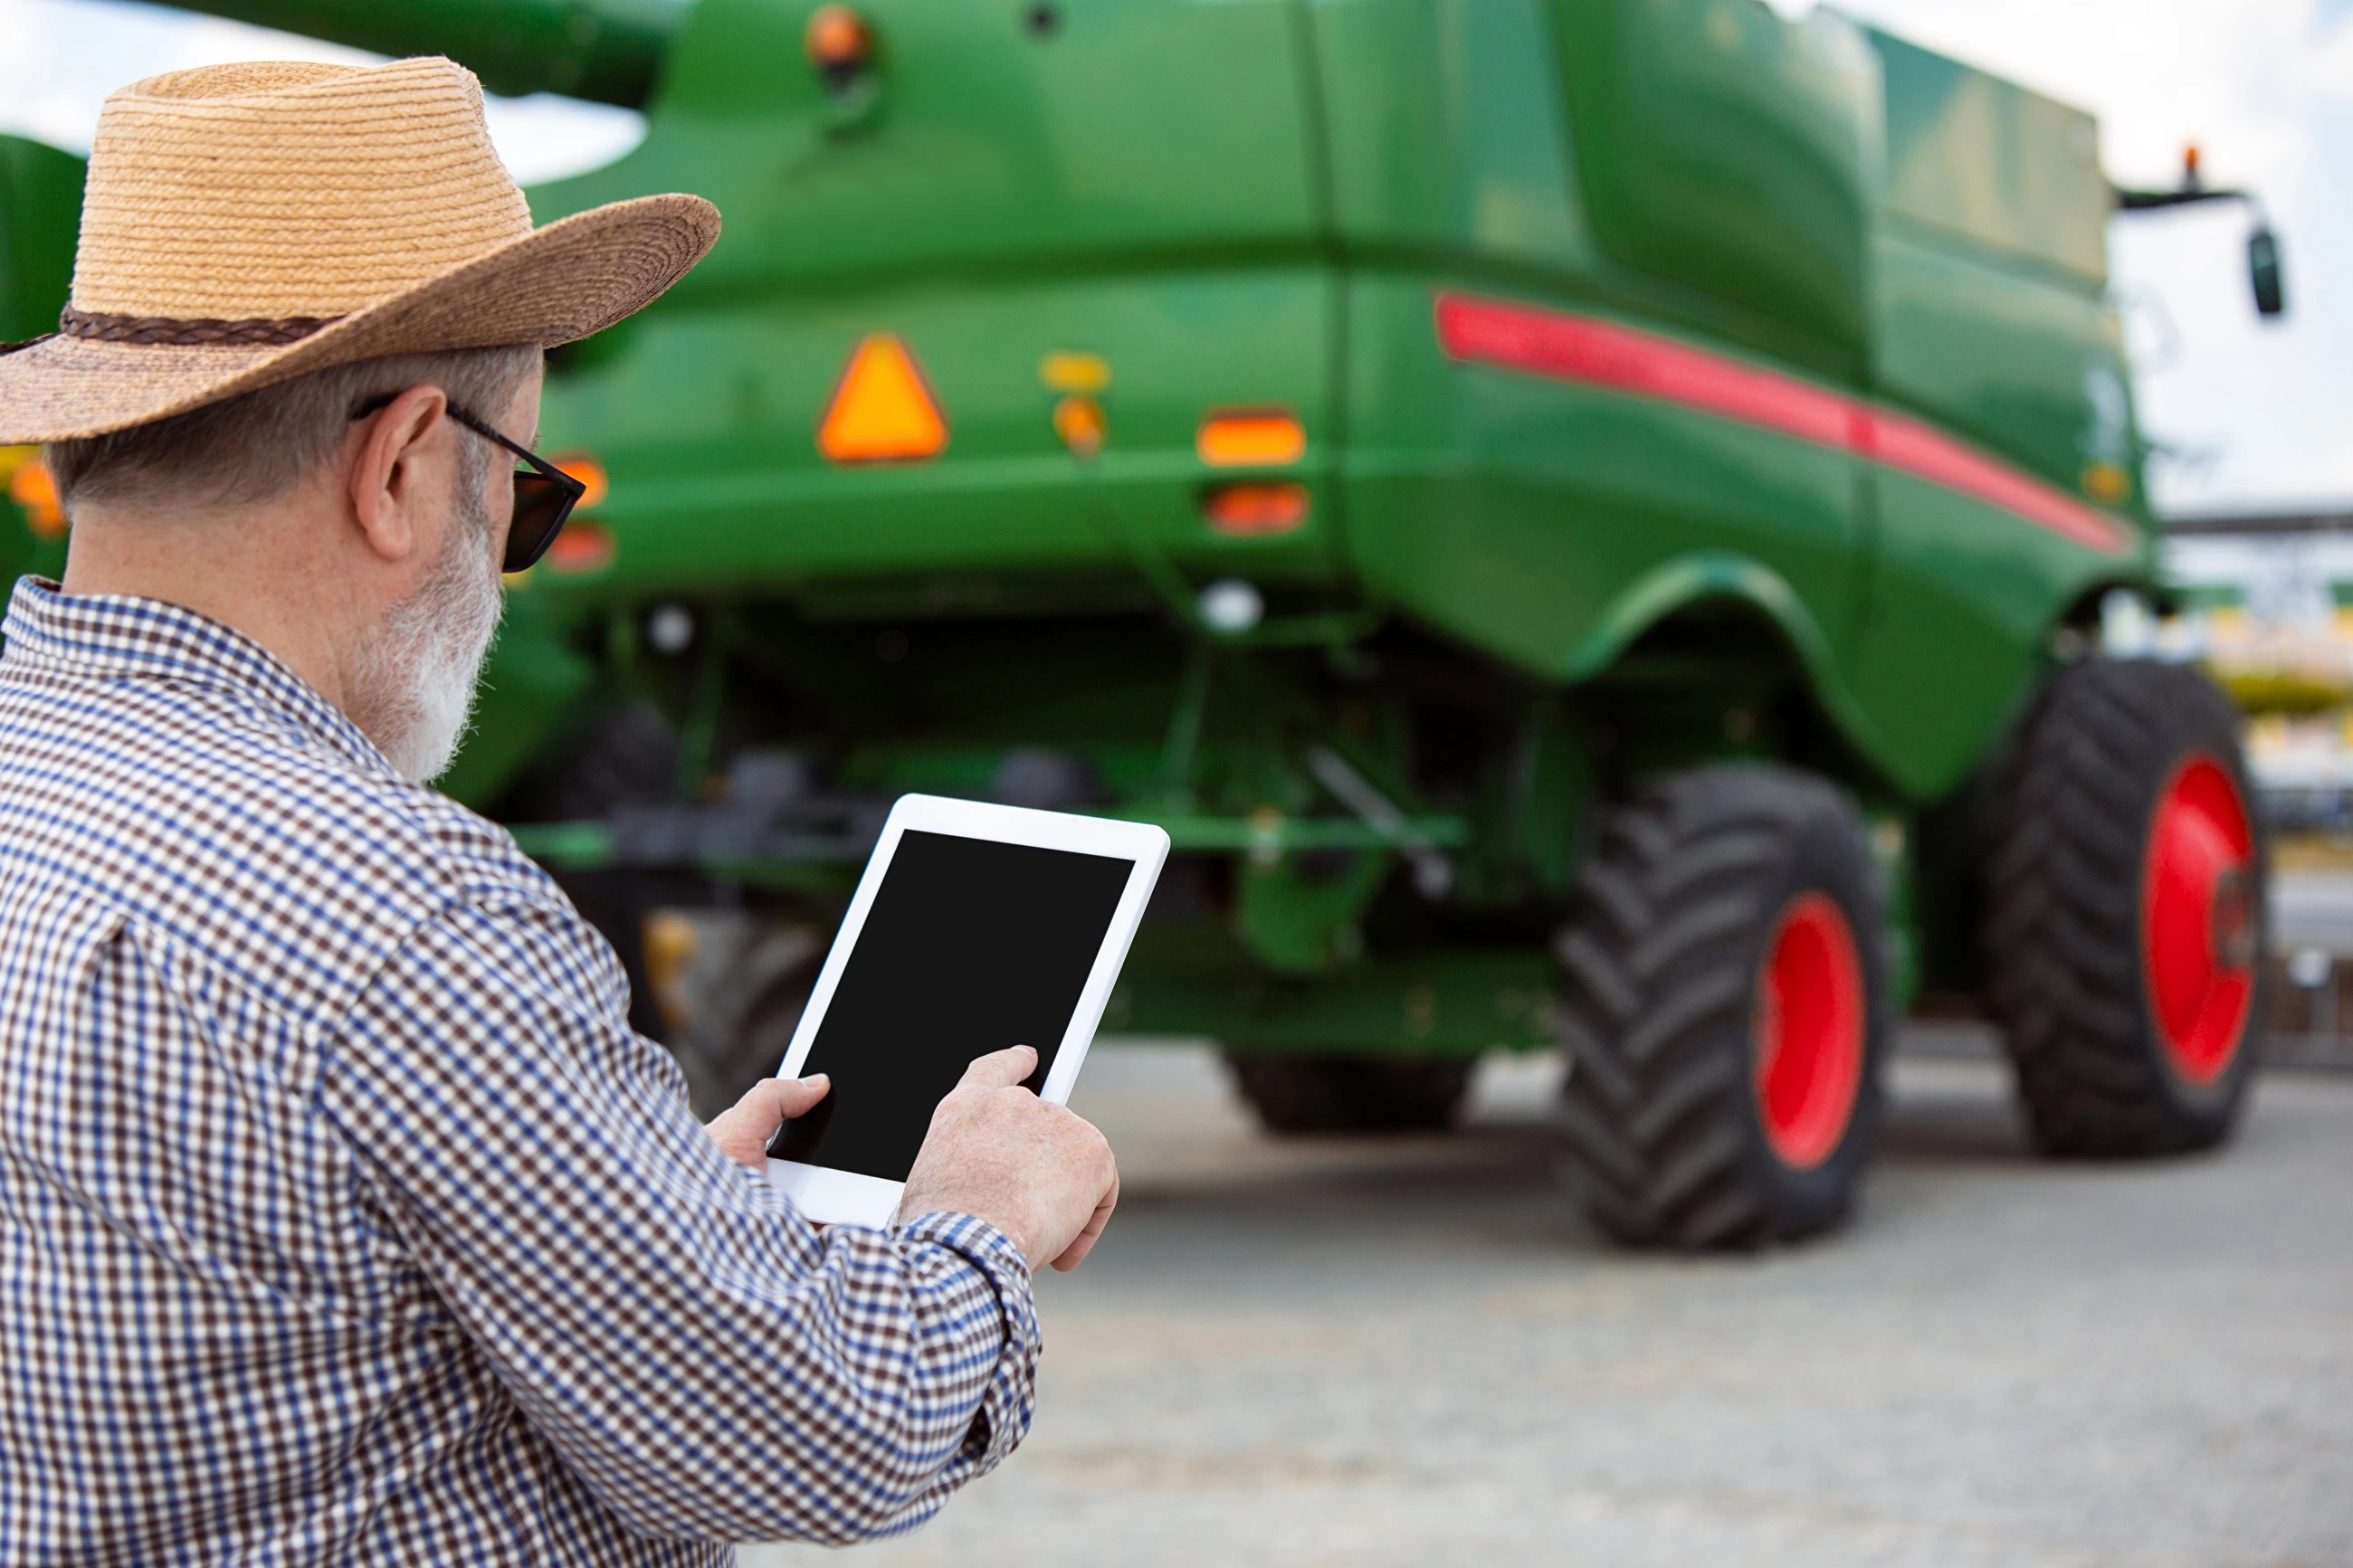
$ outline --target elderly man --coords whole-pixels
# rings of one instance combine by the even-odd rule
[[[691,1118],[675,1066],[627,1027],[625,985],[611,952],[502,831],[422,786],[450,760],[501,607],[500,574],[543,551],[578,491],[531,455],[543,348],[604,328],[656,298],[710,248],[718,215],[689,195],[625,202],[536,230],[484,133],[477,83],[446,60],[367,68],[263,64],[142,81],[109,100],[93,153],[73,300],[56,336],[0,353],[0,441],[42,442],[74,523],[66,581],[17,587],[0,658],[0,1562],[710,1563],[736,1538],[854,1541],[918,1522],[1025,1435],[1037,1349],[1030,1268],[1077,1263],[1110,1213],[1116,1175],[1099,1133],[1018,1088],[1033,1059],[1019,1049],[981,1058],[939,1109],[892,1231],[814,1230],[765,1179],[762,1149],[825,1085],[771,1081],[706,1130]]]

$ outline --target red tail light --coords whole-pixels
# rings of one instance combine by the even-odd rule
[[[1233,537],[1259,537],[1286,532],[1302,526],[1308,517],[1310,499],[1306,486],[1293,481],[1240,482],[1214,487],[1205,497],[1204,508],[1207,520],[1215,531]]]
[[[598,571],[611,563],[617,552],[617,542],[609,530],[595,521],[578,520],[571,521],[548,548],[543,563],[551,573],[569,575]]]

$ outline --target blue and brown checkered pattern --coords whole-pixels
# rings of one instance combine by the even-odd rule
[[[627,1027],[625,985],[611,952],[500,828],[397,775],[340,712],[256,643],[197,614],[144,599],[70,597],[32,581],[16,590],[0,664],[0,1563],[711,1563],[731,1560],[730,1539],[855,1540],[913,1525],[1027,1433],[1038,1341],[1027,1265],[1007,1237],[973,1217],[930,1214],[891,1233],[809,1226],[765,1177],[723,1158],[691,1115],[671,1059]]]

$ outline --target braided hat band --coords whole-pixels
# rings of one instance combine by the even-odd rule
[[[650,196],[596,208],[534,230],[523,197],[490,143],[477,79],[448,59],[420,58],[363,68],[304,63],[256,63],[177,72],[135,83],[108,99],[92,148],[72,292],[57,335],[0,349],[0,446],[73,439],[150,422],[331,365],[387,354],[574,342],[649,304],[706,254],[719,234],[716,209],[691,195]]]
[[[61,312],[59,335],[100,342],[188,346],[227,345],[283,345],[299,342],[334,323],[340,317],[249,318],[242,320],[184,319],[84,312],[69,305]]]
[[[68,305],[61,313],[59,331],[26,340],[0,343],[0,357],[63,336],[94,341],[186,346],[229,345],[280,345],[300,342],[342,318],[249,319],[238,321],[127,316],[85,312]]]

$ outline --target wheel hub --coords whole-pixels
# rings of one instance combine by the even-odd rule
[[[2192,1084],[2211,1084],[2226,1070],[2242,1044],[2253,1002],[2259,913],[2253,905],[2253,832],[2234,779],[2213,757],[2198,754],[2178,767],[2159,795],[2149,829],[2142,900],[2142,952],[2152,1018],[2161,1045],[2177,1072]]]
[[[1797,1171],[1815,1168],[1830,1158],[1845,1137],[1862,1078],[1867,1001],[1856,942],[1844,911],[1828,894],[1810,890],[1790,900],[1777,922],[1758,977],[1757,1009],[1753,1026],[1756,1093],[1767,1142],[1778,1161]]]

